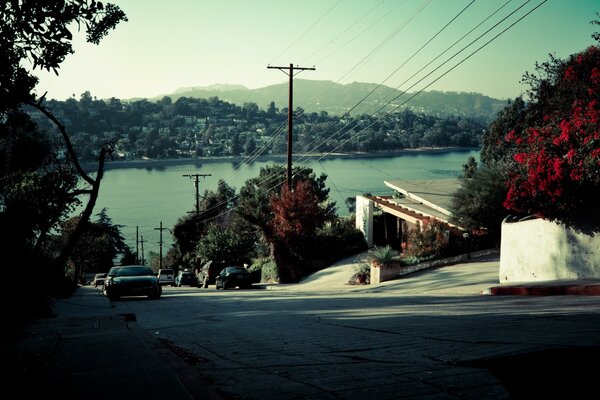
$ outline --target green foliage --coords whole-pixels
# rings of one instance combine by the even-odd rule
[[[20,260],[20,265],[29,266],[28,273],[35,277],[30,284],[30,297],[34,303],[49,296],[63,296],[72,292],[74,285],[68,283],[62,262],[74,243],[75,239],[62,248],[51,236],[78,202],[77,197],[86,191],[77,190],[78,176],[71,167],[75,160],[73,153],[64,163],[58,160],[56,153],[64,148],[55,147],[56,138],[45,138],[22,112],[26,104],[32,104],[41,111],[45,111],[34,91],[37,79],[27,66],[57,72],[65,57],[73,52],[71,30],[78,26],[86,31],[88,41],[96,44],[120,22],[126,20],[122,11],[114,5],[88,0],[47,1],[21,0],[2,2],[0,7],[0,225],[4,228],[0,240],[0,250],[7,259]],[[30,304],[27,298],[17,306],[10,307],[10,312],[28,314]],[[89,202],[90,207],[86,208],[84,220],[88,219],[97,194],[98,185],[93,185]],[[1,293],[9,299],[16,298],[10,288]],[[68,150],[69,136],[61,131]],[[53,133],[59,125],[54,120]],[[101,240],[105,245],[111,241]],[[104,148],[101,159],[106,155]],[[86,179],[87,183],[97,182]]]
[[[388,245],[384,247],[375,247],[369,251],[369,257],[371,261],[381,266],[387,266],[392,264],[397,261],[400,254],[397,250],[393,249]]]
[[[257,226],[267,237],[271,237],[272,233],[268,225],[273,218],[273,214],[270,204],[271,197],[279,194],[282,186],[286,180],[286,167],[279,165],[269,165],[261,169],[258,177],[247,180],[244,185],[240,190],[238,205],[236,212],[251,224]],[[295,167],[292,172],[293,174],[293,185],[300,181],[306,181],[310,182],[319,203],[324,205],[325,209],[325,214],[327,218],[335,215],[335,203],[329,203],[325,204],[328,198],[329,190],[325,185],[326,175],[322,174],[318,177],[313,173],[312,169]]]
[[[197,256],[204,262],[211,260],[217,262],[222,262],[226,264],[237,265],[242,265],[247,259],[247,252],[239,235],[230,228],[224,228],[216,224],[212,224],[208,228],[206,233],[198,242],[196,249]]]
[[[423,259],[429,257],[438,258],[445,254],[445,252],[448,247],[450,231],[447,225],[438,220],[434,220],[426,224],[424,224],[421,229],[415,229],[410,231],[408,236],[406,248],[404,254],[407,256],[412,256]]]
[[[273,248],[273,255],[278,265],[280,278],[284,283],[297,281],[312,270],[310,261],[306,258],[306,251],[313,242],[315,233],[326,221],[332,217],[329,213],[330,208],[322,206],[313,184],[309,181],[297,181],[293,192],[284,185],[279,196],[271,196],[270,205],[274,217],[268,222],[268,231],[272,234],[269,239]]]
[[[268,283],[279,282],[279,279],[277,266],[273,258],[269,257],[260,257],[253,260],[250,270],[252,272],[256,271],[260,271],[261,277],[261,282]]]
[[[85,27],[88,42],[98,44],[101,39],[120,22],[127,20],[124,13],[115,5],[88,0],[52,1],[22,0],[4,2],[0,9],[0,35],[2,42],[0,49],[0,117],[9,109],[17,108],[19,104],[34,100],[35,96],[33,90],[38,79],[24,68],[26,59],[31,61],[34,69],[39,68],[57,73],[60,65],[68,54],[73,53],[71,29],[76,25]]]
[[[506,217],[507,211],[502,204],[506,195],[506,185],[507,173],[501,163],[485,165],[479,169],[469,178],[461,178],[460,187],[453,195],[450,209],[451,213],[450,222],[470,231],[480,229],[486,229],[493,238],[499,239],[502,220]]]
[[[199,203],[199,213],[192,213],[178,219],[173,229],[173,234],[179,253],[184,257],[195,252],[195,248],[198,241],[207,231],[208,227],[212,224],[225,224],[230,218],[230,211],[232,211],[236,203],[235,189],[230,187],[223,179],[218,180],[217,192],[206,190],[203,194]],[[195,258],[192,255],[187,258]]]
[[[522,131],[527,124],[527,108],[526,104],[521,97],[517,97],[514,101],[509,103],[498,115],[496,119],[491,123],[483,138],[483,144],[480,156],[482,162],[486,165],[490,166],[504,163],[511,158],[514,153],[514,146],[505,140],[506,134],[512,130]]]
[[[366,263],[360,263],[354,267],[354,271],[357,283],[362,284],[368,284],[370,281],[370,265]]]
[[[131,255],[132,251],[126,243],[120,231],[121,226],[113,224],[107,213],[107,209],[103,209],[97,215],[97,220],[93,222],[89,221],[84,224],[84,231],[81,237],[69,258],[70,263],[73,265],[73,277],[75,281],[81,281],[85,273],[102,272],[107,272],[110,268],[114,266],[114,262],[119,254],[124,255]],[[79,222],[79,217],[72,217],[63,226],[61,241],[66,241],[68,237]]]
[[[63,101],[52,100],[47,102],[48,107],[57,115],[69,122],[65,124],[72,134],[75,148],[88,161],[94,160],[93,149],[111,139],[117,139],[117,147],[125,159],[138,159],[143,156],[154,158],[173,158],[202,156],[207,157],[224,156],[253,155],[261,143],[268,143],[288,116],[282,112],[271,113],[260,109],[253,111],[248,119],[248,109],[222,101],[181,97],[173,104],[162,99],[157,101],[140,100],[128,102],[117,99],[105,100],[97,99],[86,91],[79,101],[73,98]],[[476,147],[480,145],[485,124],[462,116],[443,117],[419,114],[406,110],[377,118],[365,114],[343,118],[325,113],[304,114],[295,126],[298,140],[293,143],[294,152],[314,152],[314,143],[320,143],[318,151],[374,152],[436,146],[451,146]],[[268,147],[261,150],[261,154],[283,154],[287,151],[286,138],[282,137]],[[365,131],[354,135],[366,127]]]
[[[313,247],[313,251],[309,252],[315,268],[320,268],[328,266],[340,260],[350,256],[367,250],[368,246],[361,231],[355,228],[353,219],[347,218],[342,218],[336,218],[317,231],[315,243]]]

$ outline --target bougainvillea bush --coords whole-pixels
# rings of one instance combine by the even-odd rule
[[[527,109],[529,128],[509,131],[504,139],[514,148],[508,183],[508,190],[504,205],[507,209],[517,213],[526,213],[550,219],[562,219],[576,209],[597,205],[600,192],[600,48],[593,46],[562,61],[553,57],[549,61],[537,66],[543,77],[526,74],[524,78],[532,87],[529,93],[531,101]]]

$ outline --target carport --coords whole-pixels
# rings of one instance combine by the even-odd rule
[[[449,210],[453,193],[458,189],[460,184],[457,179],[440,179],[438,180],[418,180],[384,181],[385,185],[393,190],[393,194],[385,196],[357,196],[356,203],[356,227],[362,231],[369,246],[382,246],[389,245],[397,250],[401,250],[406,241],[409,230],[422,229],[423,225],[435,219],[446,224],[451,228],[459,228],[448,222],[451,214]]]

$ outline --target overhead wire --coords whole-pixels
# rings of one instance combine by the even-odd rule
[[[455,57],[491,31],[508,18],[513,15],[532,0],[528,0],[506,16],[460,50],[432,71],[406,89],[401,91],[401,93],[383,105],[376,111],[371,113],[371,117],[382,111],[390,105],[394,101],[406,93],[415,86],[436,71]],[[465,37],[480,25],[481,23],[464,35],[431,61],[421,68],[402,83],[394,89],[398,89],[405,83],[421,72]],[[343,132],[343,129],[348,130],[355,127],[345,127],[332,134],[330,138],[332,138],[339,133]],[[483,21],[487,21],[490,17],[494,15],[507,4],[506,3],[495,11],[487,18]],[[329,139],[325,139],[316,149],[317,149]],[[357,135],[363,132],[368,128],[365,128],[358,132]],[[371,127],[374,123],[368,126]],[[380,120],[381,119],[377,119],[376,122]],[[398,108],[397,106],[394,110]]]
[[[377,90],[403,67],[409,62],[417,55],[449,26],[463,13],[477,0],[473,0],[469,3],[457,14],[441,28],[428,40],[420,47],[381,82],[366,95],[349,110],[344,114],[350,115],[350,113],[370,96]]]
[[[392,38],[399,32],[423,10],[430,2],[430,1],[424,1],[420,8],[419,8],[414,12],[404,21],[383,41],[379,43],[375,50],[380,49]],[[279,186],[284,182],[280,182],[270,189],[274,189],[275,187]],[[360,62],[352,68],[355,69],[361,64]],[[218,204],[212,208],[220,207],[222,205]],[[305,111],[296,117],[303,115],[307,111]],[[270,181],[265,182],[268,184],[273,183]],[[373,50],[370,55],[375,54]],[[394,10],[398,8],[399,5],[394,8]],[[474,0],[468,5],[473,3]],[[459,13],[457,16],[461,14]],[[365,57],[368,58],[369,56]]]
[[[289,45],[269,62],[269,64],[273,63],[274,61],[287,52],[290,48],[296,44],[309,32],[324,18],[335,8],[338,6],[341,1],[342,0],[339,0],[335,3],[323,14],[293,42]]]
[[[461,60],[449,69],[415,93],[409,98],[380,117],[374,122],[362,130],[356,133],[350,138],[345,141],[347,141],[361,133],[381,120],[383,117],[388,115],[421,93],[430,86],[437,82],[440,79],[452,71],[488,45],[525,18],[549,0],[542,0],[539,4],[522,16],[508,26],[475,50]],[[327,154],[320,157],[308,166],[315,164],[325,157]],[[333,151],[341,147],[344,143],[337,146]]]
[[[307,60],[311,59],[314,57],[328,46],[334,43],[344,34],[349,31],[357,24],[365,18],[374,10],[384,3],[384,0],[381,0],[372,7],[358,19],[353,22],[344,30],[340,33],[333,39],[319,48],[309,56],[305,58],[302,62],[303,64],[307,62]]]
[[[439,76],[434,80],[422,88],[408,99],[390,111],[379,117],[368,126],[354,134],[332,150],[321,156],[308,166],[311,166],[322,160],[323,158],[337,150],[348,141],[365,131],[376,123],[380,121],[383,117],[388,115],[406,103],[429,87],[463,63],[475,54],[495,40],[542,5],[548,0],[543,0],[541,3],[514,22],[474,51]],[[286,181],[281,181],[270,187],[270,191],[281,185]],[[224,211],[225,212],[211,218],[209,219],[213,219],[230,212],[231,210]],[[489,32],[492,28],[479,36],[477,40]],[[397,96],[389,102],[388,105],[395,100],[401,96]],[[469,47],[473,42],[464,48]],[[449,60],[455,57],[453,55]],[[431,72],[435,72],[438,68]],[[463,48],[459,53],[465,49]],[[443,65],[447,63],[448,59]],[[269,183],[271,181],[264,181]],[[498,25],[497,23],[494,27]],[[427,75],[428,77],[431,73]],[[423,80],[422,78],[419,82]]]

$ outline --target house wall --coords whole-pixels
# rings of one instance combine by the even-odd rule
[[[373,247],[373,220],[374,202],[371,200],[363,196],[356,196],[356,215],[355,224],[356,228],[360,230],[363,234],[367,243],[368,247]]]
[[[506,220],[502,223],[499,278],[501,283],[574,279],[600,278],[600,233],[585,229],[574,229],[561,224],[541,219],[532,219],[527,221],[510,222]]]

